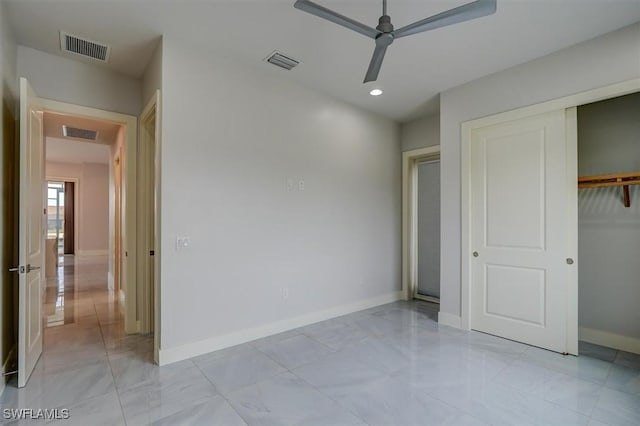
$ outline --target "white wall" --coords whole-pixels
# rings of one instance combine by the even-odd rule
[[[162,41],[160,41],[153,54],[143,75],[142,82],[142,103],[141,107],[144,108],[154,93],[162,87]]]
[[[640,77],[640,23],[628,27],[515,67],[476,80],[441,93],[441,132],[442,200],[442,236],[441,311],[454,315],[460,315],[461,228],[460,194],[461,189],[460,150],[461,144],[460,125],[465,121],[534,104],[627,80]]]
[[[440,118],[439,114],[434,114],[405,123],[400,126],[401,151],[406,151],[440,144]]]
[[[84,252],[93,253],[107,253],[109,243],[108,238],[109,229],[108,225],[109,201],[109,170],[108,165],[96,163],[83,163],[83,168],[81,197],[85,200],[81,202],[80,221],[80,228],[81,232],[79,237],[80,251],[80,255]]]
[[[264,74],[214,56],[204,55],[165,35],[163,42],[163,98],[161,283],[162,337],[161,360],[168,349],[377,297],[397,296],[401,283],[400,257],[401,249],[401,165],[397,126],[391,121],[363,111],[280,78]],[[189,236],[191,247],[177,252],[176,236]],[[291,178],[294,188],[288,192],[286,180]],[[304,191],[298,190],[298,180],[304,180]],[[288,299],[282,297],[282,288],[288,289]]]
[[[584,176],[613,173],[634,172],[640,171],[640,92],[578,107],[578,176]]]
[[[15,259],[14,228],[14,210],[16,205],[14,201],[15,187],[15,118],[17,91],[16,66],[17,50],[9,22],[4,11],[4,3],[0,2],[0,136],[0,248],[0,374],[4,372],[2,369],[15,343],[14,298],[15,274],[7,272]],[[0,375],[0,395],[4,389],[5,378]]]
[[[109,168],[107,164],[91,163],[64,163],[47,161],[46,168],[47,177],[64,178],[74,178],[79,179],[79,192],[76,200],[79,204],[78,219],[78,246],[75,251],[79,255],[90,255],[101,254],[106,255],[109,245]]]
[[[640,300],[640,263],[637,258],[640,251],[640,186],[630,186],[631,207],[625,208],[622,201],[622,188],[579,189],[579,326],[625,336],[640,338],[640,310],[637,305]],[[578,107],[578,140],[579,176],[599,174],[640,171],[640,92],[626,96]]]
[[[98,66],[54,55],[23,46],[18,46],[18,58],[17,63],[18,75],[28,79],[38,96],[49,99],[116,112],[138,116],[141,109],[141,84],[139,80],[132,78]]]

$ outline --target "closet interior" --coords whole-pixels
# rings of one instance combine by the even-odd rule
[[[582,353],[586,350],[594,350],[593,344],[601,346],[600,356],[617,357],[621,351],[640,354],[640,92],[578,107],[578,176],[579,296],[579,333]]]

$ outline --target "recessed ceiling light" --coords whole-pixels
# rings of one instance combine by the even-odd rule
[[[380,89],[375,88],[377,89],[371,89],[370,94],[372,96],[379,96],[383,94],[383,91]]]

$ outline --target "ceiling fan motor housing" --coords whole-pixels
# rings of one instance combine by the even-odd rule
[[[376,46],[387,47],[393,43],[394,39],[393,33],[380,33],[376,38],[375,43],[376,41]]]
[[[389,15],[384,15],[379,18],[379,23],[377,27],[376,28],[377,30],[383,33],[389,33],[393,31],[394,27],[391,23],[391,19]]]

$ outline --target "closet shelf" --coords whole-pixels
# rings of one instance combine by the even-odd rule
[[[633,172],[629,173],[624,173],[578,177],[578,188],[582,188],[614,187],[621,186],[623,189],[623,199],[625,207],[630,207],[630,202],[629,185],[640,185],[640,172]]]

